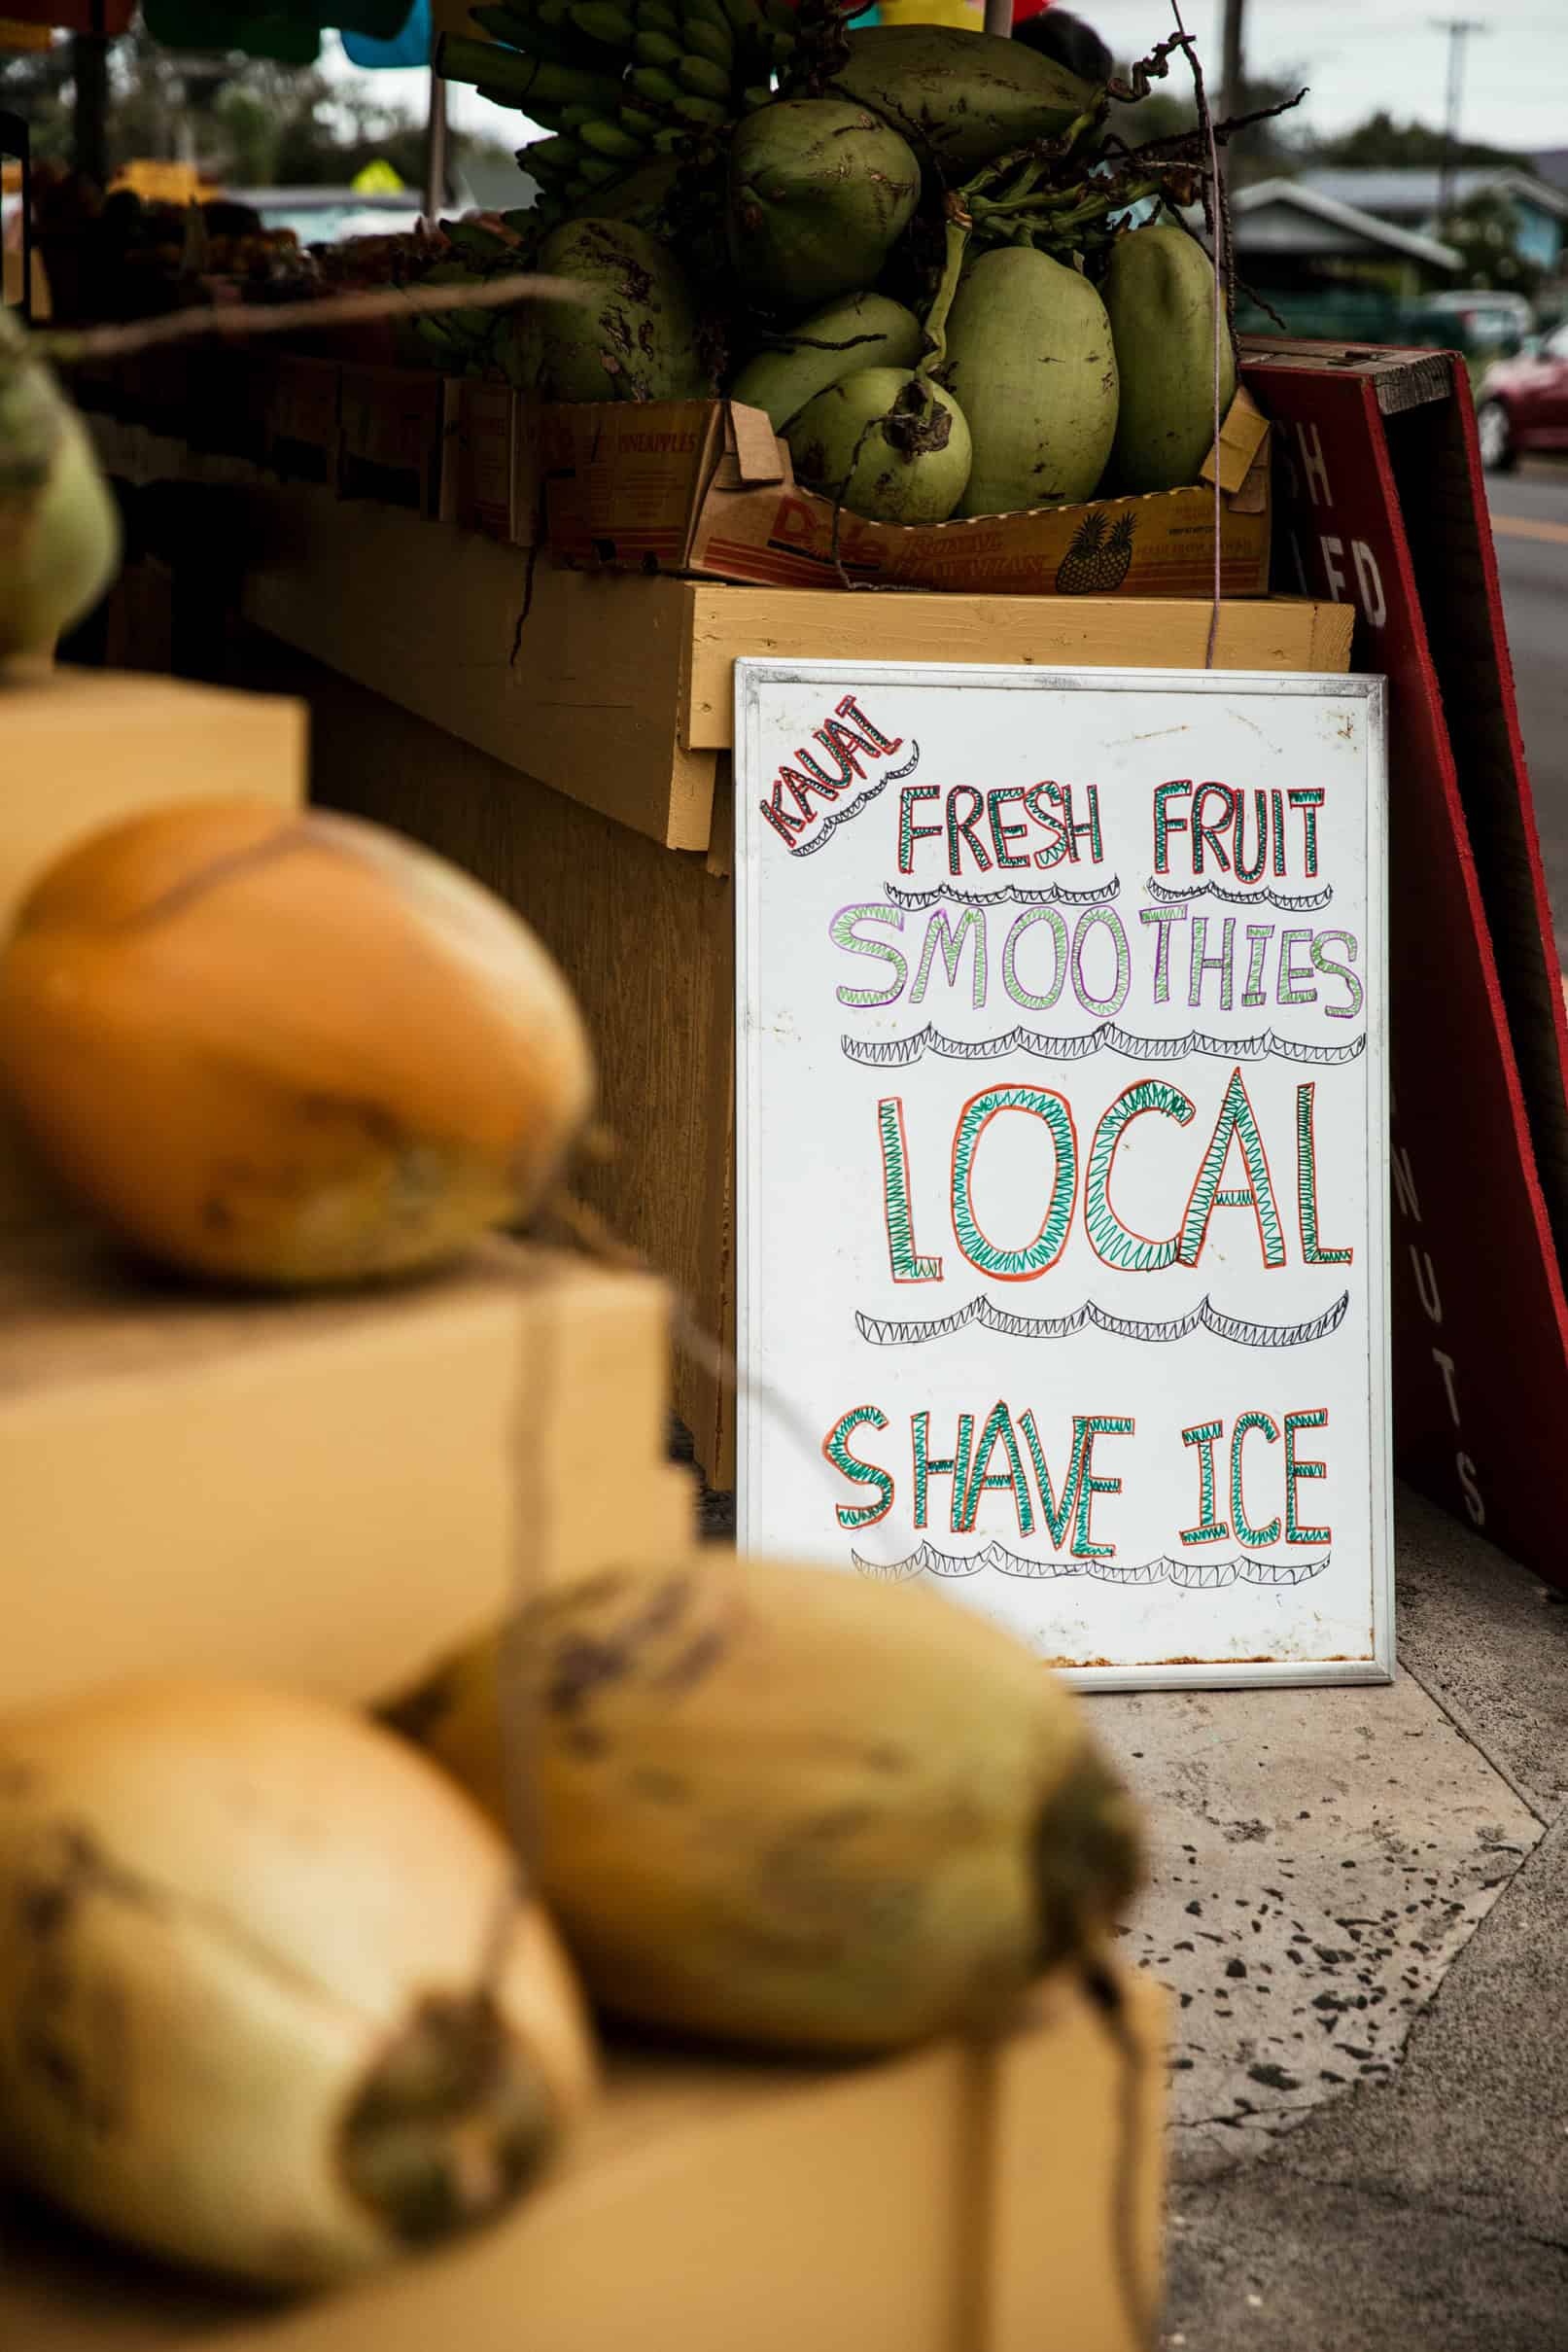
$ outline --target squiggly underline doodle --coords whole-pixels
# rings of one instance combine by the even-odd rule
[[[839,825],[860,814],[886,788],[890,779],[886,776],[870,786],[853,802],[824,817],[816,831],[805,840],[790,840],[786,845],[791,857],[814,855],[830,839]]]
[[[1188,901],[1206,895],[1236,905],[1268,904],[1280,911],[1297,912],[1318,911],[1328,906],[1334,897],[1333,886],[1325,885],[1319,892],[1305,894],[1276,893],[1269,888],[1227,889],[1220,885],[1201,882],[1187,888],[1167,888],[1150,877],[1145,886],[1148,895],[1157,900],[1168,903]]]
[[[1214,1308],[1208,1298],[1187,1314],[1163,1321],[1116,1316],[1091,1301],[1061,1316],[1029,1316],[999,1308],[990,1298],[978,1297],[946,1316],[924,1320],[890,1320],[856,1312],[855,1322],[860,1336],[871,1344],[884,1347],[925,1344],[975,1326],[994,1335],[1034,1340],[1063,1340],[1091,1326],[1113,1336],[1143,1342],[1173,1342],[1202,1327],[1220,1339],[1255,1349],[1278,1349],[1310,1345],[1336,1331],[1348,1310],[1350,1294],[1346,1290],[1323,1315],[1294,1325],[1272,1325],[1231,1316]]]
[[[973,1555],[949,1555],[924,1542],[900,1561],[885,1563],[868,1561],[852,1551],[852,1562],[859,1574],[878,1581],[903,1581],[924,1572],[942,1578],[964,1578],[988,1568],[1012,1577],[1038,1581],[1082,1578],[1137,1589],[1167,1582],[1179,1590],[1208,1592],[1237,1587],[1295,1588],[1325,1573],[1333,1555],[1299,1564],[1260,1561],[1244,1555],[1223,1562],[1161,1557],[1141,1564],[1124,1564],[1102,1560],[1035,1561],[1025,1558],[994,1541]]]
[[[1272,1056],[1302,1065],[1340,1066],[1358,1058],[1365,1050],[1365,1034],[1335,1047],[1280,1038],[1268,1030],[1253,1037],[1228,1039],[1193,1032],[1179,1037],[1150,1039],[1132,1036],[1108,1021],[1097,1029],[1076,1036],[1052,1036],[1019,1026],[991,1039],[950,1038],[931,1025],[907,1038],[884,1041],[841,1037],[842,1052],[851,1062],[873,1067],[905,1067],[920,1061],[927,1051],[949,1060],[982,1062],[1020,1052],[1051,1062],[1078,1062],[1105,1049],[1139,1062],[1174,1062],[1196,1054],[1238,1062],[1265,1060]]]
[[[919,764],[921,754],[919,743],[912,740],[912,755],[903,766],[889,771],[856,796],[854,800],[825,816],[809,839],[788,841],[789,855],[797,857],[815,854],[831,838],[839,825],[858,816],[889,784],[911,774]]]
[[[939,885],[921,891],[905,891],[889,882],[884,883],[885,894],[891,903],[904,911],[921,911],[943,900],[980,908],[1001,904],[1087,906],[1104,903],[1118,896],[1121,887],[1119,875],[1077,892],[1061,885],[1047,885],[1034,890],[1009,884],[991,891],[965,889],[955,885]]]

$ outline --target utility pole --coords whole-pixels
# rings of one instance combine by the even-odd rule
[[[1220,119],[1242,112],[1244,0],[1225,0],[1223,19]]]
[[[1456,18],[1448,19],[1433,19],[1434,25],[1449,35],[1446,125],[1438,191],[1438,226],[1440,230],[1450,207],[1461,107],[1465,39],[1472,33],[1484,33],[1487,27],[1479,20]]]
[[[77,170],[100,187],[107,183],[107,122],[109,93],[108,48],[102,0],[92,0],[88,31],[75,33],[72,42],[72,77],[74,85],[73,159]]]

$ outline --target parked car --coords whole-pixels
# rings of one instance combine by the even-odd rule
[[[1490,471],[1509,472],[1523,451],[1568,450],[1568,324],[1562,324],[1543,338],[1530,337],[1516,356],[1497,362],[1484,376],[1478,394],[1478,424],[1482,464]]]
[[[1502,290],[1480,289],[1462,290],[1446,289],[1424,298],[1420,305],[1422,327],[1436,330],[1439,341],[1458,344],[1469,353],[1500,352],[1508,356],[1517,351],[1538,323],[1527,298]]]

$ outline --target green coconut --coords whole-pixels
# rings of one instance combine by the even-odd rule
[[[535,264],[540,272],[577,280],[594,290],[590,301],[531,304],[508,318],[507,374],[513,382],[548,401],[583,402],[613,400],[657,401],[706,398],[714,391],[713,373],[701,351],[695,305],[683,274],[669,248],[631,222],[587,218],[566,222],[541,242]]]
[[[815,397],[789,425],[786,434],[797,477],[866,519],[907,525],[937,523],[953,515],[963,495],[971,461],[970,432],[961,408],[949,393],[908,369],[883,367],[851,373]]]
[[[1085,277],[1029,246],[1015,245],[986,251],[966,264],[948,317],[945,378],[962,405],[972,439],[974,459],[959,511],[967,515],[995,514],[1086,499],[1096,490],[1110,453],[1118,416],[1118,371],[1109,320],[1099,296]]]
[[[0,307],[0,664],[15,657],[49,657],[60,636],[90,611],[116,575],[122,550],[118,511],[82,420],[29,342],[26,331],[13,313]]]
[[[920,193],[921,166],[906,140],[864,107],[832,99],[800,99],[771,104],[743,119],[734,132],[730,151],[728,226],[731,257],[747,296],[760,308],[796,311],[871,284],[913,214]]]
[[[730,385],[730,399],[767,412],[776,432],[782,432],[811,400],[846,376],[875,367],[912,368],[922,353],[923,329],[911,310],[876,292],[848,295],[820,308],[747,361]]]
[[[902,129],[923,158],[929,153],[950,163],[976,164],[1036,140],[1059,137],[1098,104],[1103,90],[1021,42],[948,24],[900,24],[849,31],[847,60],[834,77],[833,88]]]
[[[1117,237],[1104,280],[1104,298],[1120,372],[1121,394],[1111,469],[1117,487],[1126,492],[1161,491],[1196,483],[1214,439],[1214,371],[1215,307],[1220,298],[1212,263],[1195,239],[1180,228],[1150,226]],[[1237,374],[1223,310],[1220,318],[1218,408],[1222,420],[1236,395]]]

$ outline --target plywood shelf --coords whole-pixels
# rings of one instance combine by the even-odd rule
[[[0,1510],[9,1633],[0,1655],[0,1705],[123,1674],[165,1669],[250,1672],[358,1701],[383,1693],[504,1612],[520,1586],[586,1571],[624,1551],[679,1546],[692,1535],[690,1477],[666,1460],[667,1306],[657,1282],[496,1240],[453,1272],[369,1293],[293,1300],[202,1292],[143,1277],[84,1231],[56,1226],[0,1241]]]
[[[1123,2175],[1132,2194],[1143,2302],[1155,2303],[1163,2162],[1160,2136],[1164,1997],[1146,1978],[1125,1985],[1138,2061],[1136,2126],[1122,2145],[1122,2058],[1098,2014],[1070,1983],[1040,1987],[1022,2032],[991,2052],[947,2044],[880,2064],[831,2068],[750,2064],[725,2055],[613,2052],[605,2097],[556,2176],[505,2221],[443,2253],[412,2261],[351,2294],[278,2311],[127,2259],[25,2207],[0,2205],[0,2342],[25,2352],[432,2352],[443,2344],[478,2352],[612,2352],[639,2343],[689,2352],[1136,2352],[1119,2279],[1115,2217]]]

